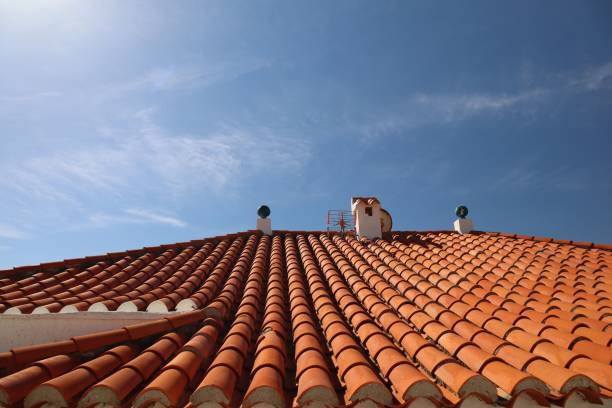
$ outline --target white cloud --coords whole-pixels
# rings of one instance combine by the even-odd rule
[[[24,239],[28,238],[28,234],[24,231],[22,230],[9,225],[4,224],[0,224],[0,237],[11,239]]]
[[[90,224],[96,226],[107,226],[113,224],[158,224],[167,225],[175,227],[185,227],[188,225],[184,221],[174,216],[154,211],[149,209],[139,208],[131,208],[122,211],[122,213],[118,214],[96,213],[89,217]]]
[[[612,87],[612,62],[609,62],[600,66],[589,69],[582,75],[577,78],[573,78],[568,81],[571,86],[576,86],[583,87],[588,90],[596,90]]]
[[[65,227],[82,224],[83,218],[94,212],[89,224],[96,225],[113,222],[153,222],[184,227],[184,222],[170,215],[143,209],[152,205],[159,208],[173,208],[176,203],[193,194],[218,195],[232,193],[243,183],[262,172],[296,170],[304,166],[310,155],[310,144],[302,140],[279,136],[269,129],[263,128],[248,129],[232,126],[223,126],[207,135],[174,135],[157,126],[152,118],[154,110],[146,109],[135,114],[135,124],[130,128],[105,128],[101,135],[86,145],[76,143],[64,145],[54,151],[18,161],[6,161],[0,165],[0,189],[4,190],[8,198],[3,205],[8,208],[19,208],[23,217],[37,225],[46,220],[56,225],[66,223]],[[111,209],[118,206],[130,209],[116,215]]]
[[[4,102],[13,104],[14,103],[26,102],[30,102],[42,100],[46,101],[51,98],[56,98],[62,96],[62,93],[57,91],[44,91],[40,92],[19,94],[8,94],[0,95],[0,102]]]
[[[458,122],[481,115],[490,114],[504,114],[511,112],[530,115],[537,111],[538,107],[544,102],[552,100],[555,96],[576,94],[576,92],[586,92],[604,89],[612,89],[612,61],[602,65],[585,70],[578,74],[566,75],[557,75],[553,81],[549,78],[540,79],[540,86],[534,86],[538,81],[532,78],[528,81],[531,85],[528,89],[507,93],[476,93],[472,92],[456,93],[431,93],[421,92],[411,95],[400,105],[381,114],[366,116],[365,120],[360,118],[353,121],[353,126],[367,139],[388,135],[400,134],[410,130],[433,124]]]
[[[137,208],[134,208],[125,210],[126,213],[136,217],[140,217],[144,220],[147,220],[154,223],[165,224],[178,227],[185,227],[187,224],[183,221],[175,217],[158,213],[147,209]]]
[[[2,171],[7,176],[0,180],[0,184],[22,195],[29,195],[56,200],[70,200],[76,192],[86,194],[93,193],[123,194],[147,187],[138,183],[143,179],[156,182],[156,186],[174,194],[180,194],[196,188],[218,190],[242,178],[250,172],[270,168],[279,169],[301,167],[309,155],[309,145],[304,141],[277,136],[267,129],[249,130],[227,126],[207,136],[185,135],[172,136],[152,123],[147,112],[140,112],[139,116],[143,119],[141,127],[135,130],[123,129],[106,129],[104,138],[89,146],[69,147],[65,150],[24,160],[21,164],[11,163],[3,166]]]
[[[203,87],[212,85],[218,83],[230,81],[252,72],[269,67],[273,64],[269,61],[260,59],[247,60],[227,61],[222,63],[210,64],[197,64],[190,66],[183,66],[181,67],[173,66],[158,68],[151,71],[146,75],[146,81],[153,89],[160,90],[167,90],[179,88],[186,86],[192,87]]]
[[[523,113],[531,110],[524,108],[545,98],[550,92],[545,89],[535,89],[512,94],[489,94],[473,93],[437,94],[417,93],[412,96],[399,108],[388,113],[371,118],[364,123],[357,125],[358,131],[368,139],[374,137],[400,133],[431,124],[450,123],[464,120],[479,115],[490,113],[500,113],[513,108],[520,109]]]
[[[451,121],[463,119],[478,114],[486,112],[493,112],[510,108],[518,104],[532,102],[540,99],[548,94],[547,90],[536,89],[512,94],[451,94],[447,95],[425,94],[417,94],[413,99],[416,104],[432,110],[435,115],[439,115],[439,118],[445,121]]]
[[[115,98],[136,92],[151,91],[169,91],[183,89],[195,89],[204,88],[216,84],[230,81],[252,72],[269,67],[273,64],[267,60],[248,60],[226,61],[212,64],[187,64],[178,66],[172,65],[154,68],[138,77],[122,82],[107,84],[99,88],[96,92],[101,98]]]

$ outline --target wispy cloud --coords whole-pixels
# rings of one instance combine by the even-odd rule
[[[147,209],[139,208],[134,208],[132,209],[128,209],[125,211],[126,213],[136,217],[140,217],[141,219],[156,223],[169,225],[179,227],[185,227],[187,224],[183,221],[175,217],[158,213]]]
[[[586,187],[584,180],[573,170],[568,166],[560,166],[547,169],[537,165],[537,160],[532,159],[526,160],[522,160],[509,169],[498,178],[489,184],[489,190],[494,191],[519,190],[536,190],[575,191],[583,189]]]
[[[12,208],[32,209],[27,216],[43,217],[52,211],[54,216],[75,212],[83,217],[98,210],[89,225],[101,225],[105,222],[152,222],[174,226],[184,226],[183,221],[170,215],[144,209],[153,199],[155,207],[170,208],[177,202],[190,195],[206,193],[216,195],[230,193],[245,181],[265,171],[282,171],[303,168],[310,156],[310,144],[300,139],[280,136],[268,128],[246,128],[224,125],[206,135],[188,134],[173,134],[158,126],[154,120],[155,110],[146,109],[136,113],[132,121],[137,124],[126,127],[107,126],[87,144],[67,144],[54,151],[19,161],[6,161],[0,165],[0,186],[13,203]],[[131,208],[118,215],[108,211],[110,202]],[[67,222],[79,224],[79,220],[72,217]],[[47,209],[36,216],[35,208]],[[6,228],[4,235],[17,233]]]
[[[433,124],[447,124],[457,122],[484,115],[516,113],[524,115],[531,115],[538,110],[538,107],[560,95],[567,95],[604,89],[612,88],[612,61],[600,66],[591,68],[577,74],[569,75],[561,75],[554,81],[549,78],[542,79],[539,84],[531,84],[530,88],[504,93],[476,93],[472,92],[452,93],[434,93],[420,92],[410,95],[399,105],[381,114],[364,115],[364,119],[355,120],[353,125],[365,140],[381,136],[402,134],[410,130]]]
[[[609,62],[600,66],[591,68],[577,78],[570,78],[568,82],[570,86],[574,86],[583,87],[588,90],[597,90],[612,87],[612,62]]]
[[[32,195],[53,200],[68,200],[77,192],[85,195],[98,193],[123,194],[143,188],[137,181],[144,179],[157,182],[157,186],[173,194],[186,192],[194,188],[218,190],[239,179],[250,172],[273,166],[280,169],[302,166],[309,156],[309,144],[301,140],[278,136],[268,129],[243,129],[238,127],[224,126],[207,136],[191,135],[172,135],[155,125],[151,119],[152,111],[146,110],[135,115],[141,120],[141,126],[135,129],[115,128],[105,128],[103,137],[97,139],[93,145],[66,148],[61,151],[27,159],[22,163],[7,163],[2,170],[5,175],[0,181],[1,185],[23,195]]]
[[[418,93],[413,95],[404,102],[401,107],[382,114],[378,114],[357,124],[357,130],[367,139],[381,136],[398,134],[427,125],[434,124],[452,123],[468,119],[482,114],[499,114],[514,108],[518,110],[530,105],[547,97],[550,91],[545,89],[534,89],[513,94],[491,94],[473,93],[439,94]]]
[[[78,136],[67,138],[50,134],[44,142],[54,141],[23,157],[4,157],[0,164],[0,186],[4,199],[0,204],[0,212],[7,213],[17,222],[28,222],[30,232],[52,228],[72,228],[86,224],[92,227],[121,222],[155,223],[178,227],[184,226],[183,221],[173,215],[171,210],[194,195],[231,195],[251,178],[263,172],[301,169],[310,158],[310,142],[280,134],[272,128],[250,125],[219,123],[199,132],[182,133],[157,125],[156,109],[146,108],[135,112],[134,106],[141,106],[156,93],[201,90],[207,87],[229,82],[272,65],[267,59],[232,59],[224,61],[185,63],[154,67],[137,76],[114,82],[82,88],[29,92],[26,88],[12,94],[0,92],[0,116],[13,119],[34,111],[35,121],[51,122],[50,133],[56,128],[56,121],[78,119],[91,132],[87,135],[80,127]],[[20,237],[17,230],[4,228],[0,236]],[[169,213],[149,211],[145,208],[169,209]],[[61,102],[54,101],[61,95]]]
[[[4,238],[13,239],[24,239],[28,238],[29,234],[24,231],[18,228],[8,225],[4,224],[0,224],[0,237]]]
[[[270,67],[272,63],[266,60],[243,60],[239,61],[232,61],[210,65],[198,65],[182,67],[172,66],[157,68],[147,73],[144,79],[144,83],[156,90],[167,90],[181,88],[187,86],[191,88],[208,86],[214,84],[233,80],[251,72]]]
[[[494,112],[504,110],[520,104],[532,102],[540,100],[548,94],[548,90],[536,89],[512,94],[453,94],[455,95],[417,94],[413,99],[414,103],[423,107],[431,111],[433,115],[447,122],[464,119],[485,112]]]
[[[185,89],[195,90],[221,83],[232,81],[242,76],[272,66],[272,61],[256,59],[257,60],[245,60],[227,61],[210,64],[197,63],[182,65],[173,65],[157,67],[150,70],[137,77],[121,82],[106,84],[98,90],[99,97],[119,97],[129,93],[148,91],[158,92]]]
[[[120,214],[96,213],[89,217],[90,224],[97,226],[106,226],[114,224],[156,224],[167,225],[175,227],[186,227],[187,223],[175,216],[164,213],[157,212],[149,209],[139,208],[124,209]]]
[[[40,100],[45,100],[62,96],[62,93],[57,91],[43,91],[41,92],[28,93],[18,94],[8,94],[0,95],[0,103],[11,103],[30,102]]]

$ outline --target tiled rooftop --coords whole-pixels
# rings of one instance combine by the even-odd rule
[[[329,233],[276,231],[273,237],[252,232],[0,271],[0,312],[21,314],[89,311],[184,311],[147,322],[45,344],[17,348],[0,353],[0,405],[12,407],[195,407],[232,406],[256,407],[393,406],[612,406],[612,247],[498,233],[395,232],[373,242]]]

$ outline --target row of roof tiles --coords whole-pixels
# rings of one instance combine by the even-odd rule
[[[38,272],[18,284],[5,277],[6,284],[0,291],[1,299],[0,312],[11,313],[34,313],[117,310],[122,311],[148,311],[165,312],[171,310],[190,310],[202,304],[209,292],[203,288],[193,293],[201,284],[201,280],[217,264],[217,269],[213,275],[219,275],[235,253],[235,246],[228,249],[228,238],[215,245],[208,241],[196,252],[193,246],[163,246],[155,249],[160,253],[154,257],[154,251],[146,252],[134,259],[130,251],[119,256],[117,261],[99,261],[87,268],[70,267],[59,273]],[[584,269],[569,257],[564,258],[563,264],[549,256],[545,262],[536,254],[527,262],[516,254],[501,255],[494,246],[485,250],[472,249],[466,253],[465,248],[460,245],[444,252],[444,260],[438,255],[424,261],[425,267],[441,268],[452,261],[454,267],[472,268],[476,265],[501,277],[517,275],[522,278],[523,286],[517,285],[518,293],[509,293],[518,301],[527,302],[519,297],[526,294],[524,285],[532,285],[526,289],[548,292],[548,285],[570,294],[584,293],[577,301],[584,303],[603,302],[602,308],[609,307],[610,301],[597,296],[597,292],[611,291],[606,282],[594,282],[593,278],[605,272],[592,268],[605,259],[582,260],[591,268]],[[569,307],[562,294],[556,293],[554,301],[563,308]],[[546,295],[533,294],[533,301]],[[589,292],[581,286],[586,286],[593,288]],[[453,251],[464,255],[455,256]],[[503,293],[503,288],[495,290]],[[435,264],[440,259],[441,265]]]
[[[481,403],[572,403],[578,400],[609,404],[612,391],[612,309],[610,305],[612,252],[489,234],[403,233],[372,242],[337,235],[288,233],[271,237],[248,233],[183,247],[163,248],[113,263],[41,276],[3,281],[0,298],[6,311],[17,310],[27,314],[42,306],[53,312],[72,305],[72,310],[116,310],[129,303],[134,310],[195,309],[160,320],[54,343],[15,349],[0,355],[4,376],[0,381],[0,405],[33,407],[44,403],[54,406],[149,405],[177,406],[211,404],[249,407],[264,403],[274,406],[336,406],[343,403],[385,406],[396,404],[439,405]]]
[[[71,267],[81,267],[85,265],[91,265],[97,262],[108,262],[112,263],[126,256],[137,257],[148,252],[155,253],[165,249],[171,249],[184,248],[190,246],[198,247],[207,242],[216,242],[228,239],[233,239],[245,233],[231,233],[207,238],[156,246],[152,246],[129,250],[79,258],[75,258],[43,263],[36,265],[29,265],[0,270],[0,279],[6,279],[10,277],[15,277],[19,278],[25,275],[30,275],[34,272],[42,272],[55,273]],[[612,250],[612,244],[600,244],[589,242],[556,239],[549,237],[543,237],[509,233],[472,231],[472,234],[485,234],[489,236],[496,236],[514,239],[550,243],[570,246],[570,248],[579,248]],[[402,231],[403,233],[418,236],[429,234],[454,234],[455,231],[443,230],[435,231]],[[327,231],[274,230],[279,234],[290,234],[331,233]],[[390,238],[394,233],[385,233],[386,238]],[[248,233],[256,233],[255,229],[245,232]]]

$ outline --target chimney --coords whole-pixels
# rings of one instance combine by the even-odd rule
[[[380,201],[374,197],[352,197],[351,202],[351,208],[354,218],[356,232],[359,238],[363,238],[374,239],[382,237],[382,228],[381,217],[382,217]]]
[[[456,208],[455,212],[458,218],[454,221],[454,229],[461,234],[466,234],[470,233],[473,229],[473,223],[471,219],[467,218],[468,210],[466,206],[461,205]]]
[[[272,219],[268,218],[271,213],[270,208],[265,205],[261,205],[257,211],[258,217],[256,223],[256,229],[260,231],[266,235],[272,235],[271,220]]]

